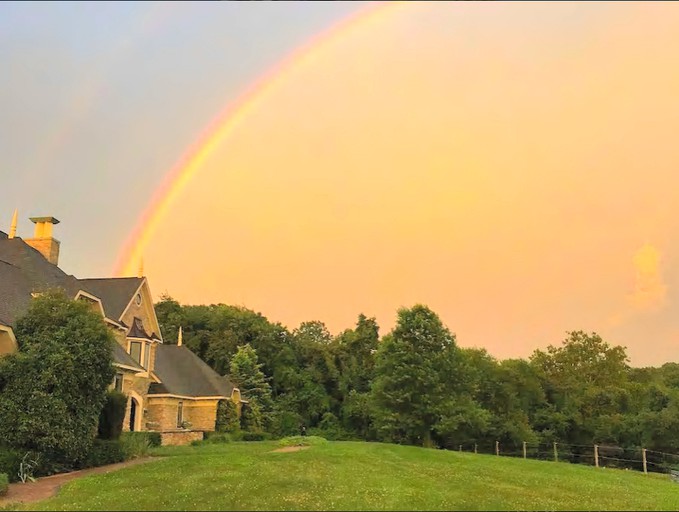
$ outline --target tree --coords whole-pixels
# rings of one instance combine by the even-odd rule
[[[376,366],[376,376],[372,386],[376,427],[388,439],[427,446],[432,446],[432,435],[442,418],[443,411],[449,409],[455,376],[455,338],[441,322],[438,316],[426,306],[416,305],[412,309],[399,309],[397,324],[391,335],[384,338],[377,353]]]
[[[271,412],[272,408],[271,389],[264,374],[261,370],[262,365],[258,363],[257,352],[248,344],[239,347],[231,361],[230,370],[230,377],[240,390],[243,395],[250,403],[250,413],[251,419],[249,420],[252,425],[258,423],[262,424],[267,422],[267,415]],[[261,416],[261,420],[255,418]]]
[[[161,332],[165,343],[173,344],[177,343],[179,327],[183,325],[185,321],[183,313],[183,309],[179,302],[174,299],[169,295],[165,293],[160,296],[160,302],[155,304],[155,311],[160,327]]]
[[[12,448],[40,453],[49,462],[71,468],[84,461],[96,435],[99,416],[105,402],[107,389],[114,377],[112,362],[113,337],[100,316],[86,302],[69,300],[62,292],[56,291],[43,294],[34,299],[27,313],[17,321],[15,330],[20,350],[0,360],[0,439]]]

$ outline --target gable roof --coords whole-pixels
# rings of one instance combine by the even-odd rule
[[[151,383],[149,390],[149,395],[158,394],[170,394],[191,397],[222,397],[227,398],[231,396],[234,386],[227,377],[222,377],[190,350],[183,346],[158,344],[156,348],[155,363],[153,371],[162,383]]]
[[[79,286],[76,278],[67,274],[51,263],[38,251],[24,242],[21,238],[12,238],[0,237],[0,323],[12,326],[18,317],[26,312],[30,304],[32,293],[44,291],[53,288],[62,288],[69,296],[74,297],[78,290]]]
[[[118,321],[131,301],[134,294],[142,284],[143,278],[135,277],[126,277],[122,278],[105,278],[79,279],[78,282],[84,290],[101,299],[104,309],[106,317]]]

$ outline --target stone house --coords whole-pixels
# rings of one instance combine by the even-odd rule
[[[127,409],[123,427],[125,431],[159,431],[163,444],[186,444],[196,439],[202,439],[205,432],[214,431],[219,400],[233,400],[238,410],[245,401],[227,377],[219,375],[197,356],[182,344],[181,332],[176,344],[164,344],[154,307],[148,281],[141,270],[138,277],[82,279],[67,274],[58,267],[60,242],[52,237],[53,226],[60,222],[52,217],[35,217],[30,219],[36,224],[34,238],[24,239],[16,236],[16,211],[8,234],[0,231],[0,356],[17,350],[13,327],[16,319],[26,312],[33,297],[42,291],[59,288],[75,300],[87,301],[100,313],[116,339],[113,356],[116,375],[111,385],[128,396]]]

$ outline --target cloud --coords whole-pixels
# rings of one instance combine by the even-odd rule
[[[628,299],[631,306],[638,311],[645,311],[660,309],[665,303],[667,295],[667,286],[664,281],[661,271],[661,262],[662,258],[659,250],[651,245],[645,243],[635,254],[633,258],[633,262],[636,274],[634,291],[628,295]]]

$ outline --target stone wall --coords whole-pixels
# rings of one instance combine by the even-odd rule
[[[162,431],[168,431],[177,429],[177,411],[179,402],[183,402],[183,420],[189,422],[191,430],[208,431],[215,431],[215,426],[218,400],[200,400],[182,399],[171,397],[158,397],[148,396],[148,407],[147,422],[154,424],[150,429]]]
[[[182,431],[168,432],[161,433],[161,446],[172,445],[176,446],[180,445],[187,445],[196,440],[203,440],[204,436],[204,433],[200,431]]]

